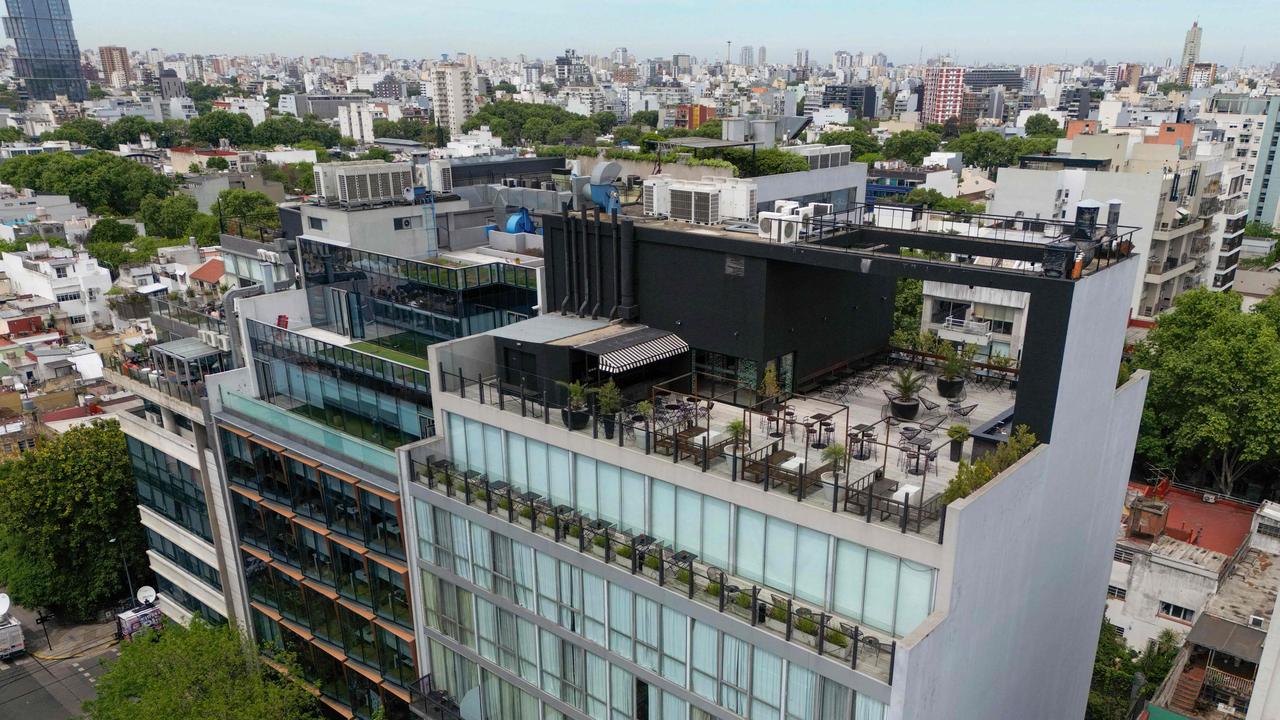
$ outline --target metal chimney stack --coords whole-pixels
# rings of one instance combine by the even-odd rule
[[[1123,202],[1118,199],[1111,199],[1108,204],[1108,214],[1106,224],[1106,232],[1107,236],[1114,239],[1118,233],[1118,227],[1120,214]]]

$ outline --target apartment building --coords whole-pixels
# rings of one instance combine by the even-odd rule
[[[1255,96],[1222,93],[1213,96],[1196,119],[1222,132],[1233,157],[1244,165],[1245,172],[1244,188],[1248,196],[1248,220],[1280,225],[1280,189],[1273,190],[1273,185],[1280,182],[1280,163],[1275,162],[1277,151],[1280,147],[1280,95]]]
[[[131,64],[128,51],[125,47],[117,46],[104,46],[99,48],[99,56],[102,68],[102,76],[113,88],[123,88],[128,86],[132,80]]]
[[[86,253],[64,248],[51,247],[45,242],[27,243],[26,250],[1,253],[0,259],[11,290],[16,293],[33,295],[55,301],[62,312],[66,313],[71,330],[78,332],[92,330],[96,324],[111,324],[111,315],[107,305],[106,293],[111,287],[110,272]]]
[[[965,91],[965,68],[954,66],[930,66],[925,69],[921,121],[925,123],[942,123],[951,118],[961,116]]]
[[[1077,715],[1086,701],[1096,625],[1114,545],[1114,524],[1145,390],[1142,376],[1117,389],[1113,381],[1140,259],[1115,257],[1072,279],[1054,277],[1052,250],[1030,238],[1015,251],[1009,245],[915,228],[909,234],[862,217],[784,254],[776,241],[728,230],[661,220],[621,222],[599,254],[582,255],[580,239],[592,223],[545,218],[546,296],[553,312],[488,333],[430,347],[434,411],[442,437],[400,449],[400,492],[413,596],[422,706],[427,717],[625,718],[979,718]],[[980,413],[968,417],[985,448],[1013,425],[1026,424],[1047,442],[978,494],[944,507],[937,493],[946,482],[901,469],[880,392],[890,335],[894,278],[904,275],[1030,292],[1032,316],[1017,391],[973,388]],[[572,381],[600,388],[610,378],[621,391],[621,420],[600,414],[564,388]],[[898,254],[903,247],[944,248],[986,261],[917,263]],[[760,404],[756,391],[767,368],[792,395],[784,410]],[[818,455],[832,435],[859,445],[847,469]],[[642,399],[659,408],[652,423],[634,403]],[[1056,671],[1028,682],[1027,671],[1052,665]],[[1032,265],[1001,267],[1015,254]]]
[[[457,63],[438,63],[433,70],[433,82],[434,92],[432,99],[436,121],[449,129],[451,135],[461,135],[463,123],[473,115],[477,109],[472,68],[466,65]]]

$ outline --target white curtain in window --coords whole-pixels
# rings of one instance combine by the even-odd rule
[[[484,424],[468,419],[465,426],[466,434],[467,460],[468,469],[484,474],[486,471],[484,433]]]
[[[871,698],[859,694],[856,699],[855,710],[855,720],[883,720],[885,713],[885,705]]]
[[[598,656],[588,653],[586,657],[586,681],[587,703],[586,710],[589,716],[598,718],[607,716],[607,709],[606,705],[609,687],[609,666],[607,662]]]
[[[505,481],[506,477],[503,461],[502,431],[496,427],[484,425],[484,445],[486,472],[491,481]]]
[[[480,597],[475,597],[475,603],[477,622],[478,646],[480,654],[487,659],[494,662],[498,662],[497,643],[498,633],[496,619],[496,608],[492,604]]]
[[[721,704],[728,709],[736,713],[743,714],[747,712],[747,700],[745,688],[749,687],[750,657],[750,644],[726,633],[723,637]]]
[[[663,676],[683,687],[686,683],[685,672],[685,664],[688,653],[688,624],[686,615],[663,606],[662,613],[662,650],[663,654],[662,669]]]
[[[543,443],[531,439],[526,441],[526,447],[529,491],[536,493],[544,497],[549,496],[549,488],[547,471],[547,446]]]
[[[837,547],[835,575],[832,597],[834,611],[855,620],[862,618],[866,568],[866,559],[867,549],[859,545],[839,540]]]
[[[933,590],[933,570],[929,567],[901,559],[900,563],[895,626],[895,634],[905,636],[923,621],[931,611]]]
[[[796,595],[812,602],[823,604],[826,600],[826,592],[829,544],[829,535],[800,527],[797,537],[795,568],[796,583],[795,588]]]
[[[690,656],[690,665],[692,672],[692,691],[712,701],[718,701],[717,679],[719,675],[719,631],[705,624],[694,621],[693,625],[692,642],[692,652]]]
[[[628,470],[622,470],[621,521],[620,527],[631,532],[650,532],[646,523],[647,513],[647,480],[644,476]]]
[[[570,455],[568,451],[554,446],[548,446],[550,486],[550,498],[553,504],[573,504],[572,481],[570,473]]]
[[[822,720],[817,716],[818,702],[818,680],[816,675],[808,669],[790,662],[787,673],[787,720]]]
[[[701,554],[702,525],[701,510],[703,496],[699,493],[683,488],[678,488],[676,495],[676,510],[675,519],[676,549],[688,551],[697,554]]]
[[[461,416],[454,414],[448,414],[448,421],[449,432],[448,439],[451,462],[457,467],[466,469],[467,465],[465,419]]]
[[[585,621],[584,635],[587,639],[607,647],[607,641],[605,628],[607,623],[605,597],[607,592],[605,582],[600,578],[594,575],[584,573],[583,578],[584,589],[583,593]]]
[[[471,525],[471,554],[476,584],[486,589],[492,590],[493,586],[491,573],[492,557],[492,552],[490,544],[490,531],[478,525]]]
[[[610,639],[610,649],[629,659],[633,659],[633,644],[632,631],[634,594],[630,591],[617,585],[610,584],[609,589],[609,613],[611,634]]]
[[[868,551],[865,603],[862,620],[867,624],[892,633],[898,575],[898,558],[875,551]]]
[[[458,575],[469,580],[473,579],[470,557],[470,541],[469,524],[465,519],[451,514],[450,518],[455,559],[454,570]]]
[[[737,511],[736,556],[736,573],[744,578],[760,582],[764,576],[765,519],[762,514],[739,507]]]
[[[421,499],[415,499],[415,514],[417,526],[420,557],[426,562],[434,564],[437,562],[435,553],[434,542],[435,537],[432,519],[433,507]]]
[[[660,618],[660,606],[655,602],[642,596],[635,596],[635,632],[637,644],[635,661],[640,665],[655,672],[659,671],[659,653],[661,629]]]
[[[726,570],[729,564],[730,518],[730,507],[728,502],[705,496],[702,503],[703,510],[701,555],[704,561]]]
[[[767,539],[764,543],[765,553],[764,583],[769,586],[787,592],[792,592],[795,567],[796,533],[796,525],[770,517],[767,520]]]
[[[614,711],[614,717],[629,719],[633,717],[634,709],[634,675],[616,666],[611,666],[611,705]]]
[[[507,433],[507,481],[516,493],[528,491],[529,487],[527,460],[525,454],[526,442],[524,437],[511,433]]]
[[[560,679],[562,671],[561,664],[561,643],[557,636],[545,629],[540,631],[540,644],[542,677],[541,688],[554,696],[560,697]]]
[[[538,657],[537,629],[532,622],[521,618],[517,618],[517,630],[519,649],[520,666],[519,673],[522,678],[533,684],[537,683],[536,669],[537,665],[534,659]]]
[[[527,609],[536,611],[534,587],[534,553],[528,546],[512,541],[513,569],[515,584],[516,602]]]
[[[577,500],[576,506],[579,511],[592,518],[600,517],[598,505],[597,484],[597,464],[595,460],[583,455],[575,455],[575,492]]]
[[[618,467],[607,463],[596,463],[597,506],[596,517],[615,524],[620,524],[622,519],[621,510],[622,500],[621,475]],[[643,506],[643,497],[633,500]]]
[[[759,648],[755,648],[752,653],[752,720],[777,720],[781,703],[782,681],[782,663],[780,658]]]
[[[650,533],[661,542],[674,545],[676,540],[675,534],[675,489],[671,484],[657,480],[652,480],[651,526]]]

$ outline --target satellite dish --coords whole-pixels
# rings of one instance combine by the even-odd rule
[[[157,596],[156,592],[151,586],[142,586],[137,592],[137,598],[140,603],[145,604],[153,603]]]
[[[3,619],[7,614],[11,606],[11,602],[8,594],[0,593],[0,619]]]

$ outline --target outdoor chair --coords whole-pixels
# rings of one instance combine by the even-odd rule
[[[930,412],[936,411],[940,407],[939,403],[930,400],[920,395],[918,398],[922,405]]]
[[[882,645],[879,639],[873,636],[868,635],[864,635],[860,640],[866,649],[875,651],[876,658],[878,661],[880,654]]]
[[[977,403],[962,407],[956,407],[951,410],[952,414],[957,417],[967,418],[978,406]]]

